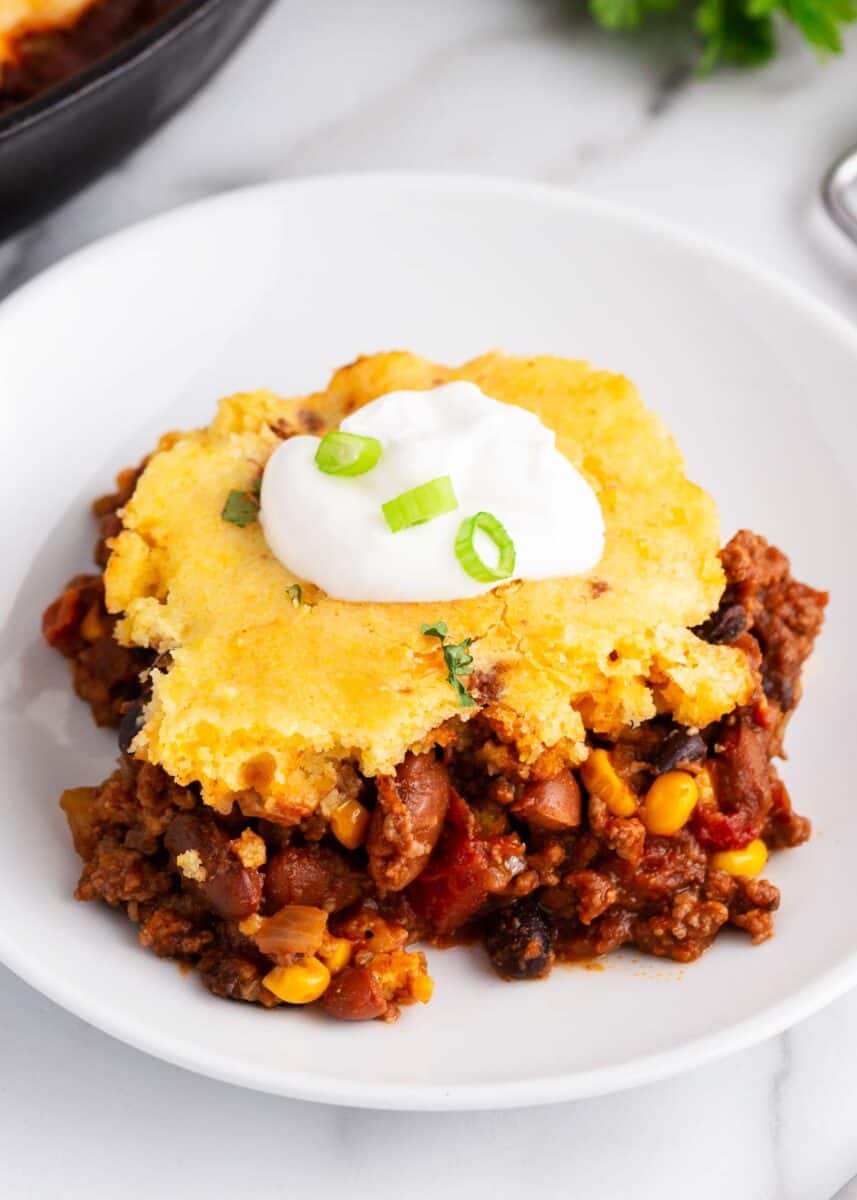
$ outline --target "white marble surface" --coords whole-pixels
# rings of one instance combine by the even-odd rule
[[[389,168],[497,173],[557,182],[664,217],[740,250],[789,276],[848,317],[857,318],[857,251],[825,225],[816,201],[818,179],[832,156],[857,139],[857,36],[850,36],[851,55],[821,68],[793,42],[779,64],[761,74],[724,73],[704,82],[689,75],[673,37],[607,38],[573,16],[571,3],[524,0],[276,0],[268,18],[205,92],[144,148],[80,197],[0,249],[0,295],[69,251],[130,222],[200,196],[258,180],[320,172]],[[825,1200],[837,1193],[857,1199],[857,1096],[857,992],[777,1040],[676,1080],[620,1096],[538,1110],[492,1114],[432,1115],[383,1114],[318,1107],[252,1094],[197,1078],[119,1045],[51,1005],[0,967],[0,1197],[172,1198],[187,1194],[230,1197],[249,1186],[254,1193],[332,1197],[454,1196],[637,1197],[756,1200]]]

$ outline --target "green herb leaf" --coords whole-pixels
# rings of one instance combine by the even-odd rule
[[[302,587],[298,584],[291,584],[286,589],[286,594],[295,608],[300,608],[302,604]]]
[[[703,0],[696,12],[696,26],[703,38],[704,47],[699,69],[706,74],[721,60],[738,65],[749,66],[764,63],[773,56],[775,47],[772,17],[766,12],[754,16],[751,6],[756,0]]]
[[[626,30],[638,28],[649,13],[663,13],[673,11],[679,7],[683,0],[589,0],[590,13],[600,25],[612,30]]]
[[[255,490],[251,487],[248,491],[232,490],[229,494],[221,514],[224,520],[241,527],[251,524],[257,520],[259,511],[258,486]]]
[[[423,625],[420,630],[424,635],[438,638],[442,647],[445,664],[448,671],[447,680],[456,693],[461,707],[472,707],[476,704],[463,685],[460,678],[472,673],[473,656],[468,652],[473,639],[468,637],[458,644],[444,644],[448,633],[448,627],[445,622],[439,621],[432,625]]]
[[[842,49],[842,39],[838,25],[853,22],[857,16],[857,4],[852,0],[782,0],[782,7],[787,16],[795,23],[810,43],[824,55],[831,53],[839,53]]]
[[[643,14],[643,7],[639,0],[590,0],[590,10],[595,20],[607,29],[629,29],[636,28],[641,22]]]
[[[699,62],[700,73],[705,74],[721,63],[740,66],[757,66],[769,61],[776,53],[776,21],[783,16],[794,24],[821,57],[843,51],[842,27],[857,21],[857,0],[587,0],[589,10],[594,20],[606,29],[621,31],[633,30],[668,13],[676,13],[676,21],[684,21],[690,16],[701,44]]]

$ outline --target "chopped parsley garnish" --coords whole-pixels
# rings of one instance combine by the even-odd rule
[[[224,520],[241,527],[245,526],[254,522],[258,519],[260,482],[256,481],[248,490],[232,490],[229,494],[221,514]]]
[[[468,637],[458,644],[447,644],[448,626],[444,621],[438,621],[433,625],[423,624],[420,631],[425,635],[438,638],[442,647],[445,664],[448,671],[447,680],[457,694],[461,707],[472,707],[476,704],[465,688],[459,677],[472,674],[473,656],[468,652],[473,639]]]
[[[286,589],[286,594],[295,608],[301,607],[303,601],[302,598],[302,587],[298,584],[291,584]]]

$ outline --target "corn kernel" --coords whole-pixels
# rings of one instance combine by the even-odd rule
[[[711,865],[715,868],[724,871],[733,876],[750,877],[758,875],[765,865],[768,857],[767,848],[763,840],[757,838],[741,849],[716,852],[711,859]]]
[[[292,1004],[308,1004],[318,999],[326,990],[332,978],[327,967],[315,957],[307,957],[300,962],[286,967],[274,967],[263,979],[264,986],[281,1001]]]
[[[358,800],[348,799],[335,808],[330,817],[330,827],[335,837],[348,849],[353,850],[362,845],[366,838],[370,819],[370,813]]]
[[[588,791],[603,801],[608,809],[614,816],[625,817],[633,816],[637,809],[637,801],[632,791],[616,771],[607,751],[599,747],[590,751],[589,758],[580,766],[580,773]]]
[[[332,975],[338,974],[349,964],[353,949],[353,944],[349,939],[336,937],[326,933],[322,944],[317,952],[318,957],[323,961]]]
[[[263,926],[263,919],[257,912],[238,923],[238,929],[245,937],[254,937]]]
[[[699,796],[695,779],[686,772],[676,770],[667,772],[657,778],[647,792],[641,815],[644,825],[649,833],[664,836],[673,836],[684,827],[697,803]]]

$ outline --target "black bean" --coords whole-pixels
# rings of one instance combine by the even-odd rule
[[[483,932],[483,941],[495,970],[503,977],[509,979],[526,979],[543,977],[549,973],[554,961],[555,928],[551,919],[533,897],[527,897],[497,911],[489,918]]]
[[[730,604],[720,608],[705,621],[694,629],[697,636],[710,643],[719,644],[732,642],[745,632],[748,626],[747,614],[741,604]]]
[[[125,754],[130,753],[132,743],[143,723],[144,702],[140,699],[131,703],[122,716],[118,729],[118,743],[120,751]]]
[[[681,728],[675,728],[663,739],[652,755],[650,761],[655,773],[659,775],[705,758],[707,754],[707,746],[699,733],[693,733]]]

